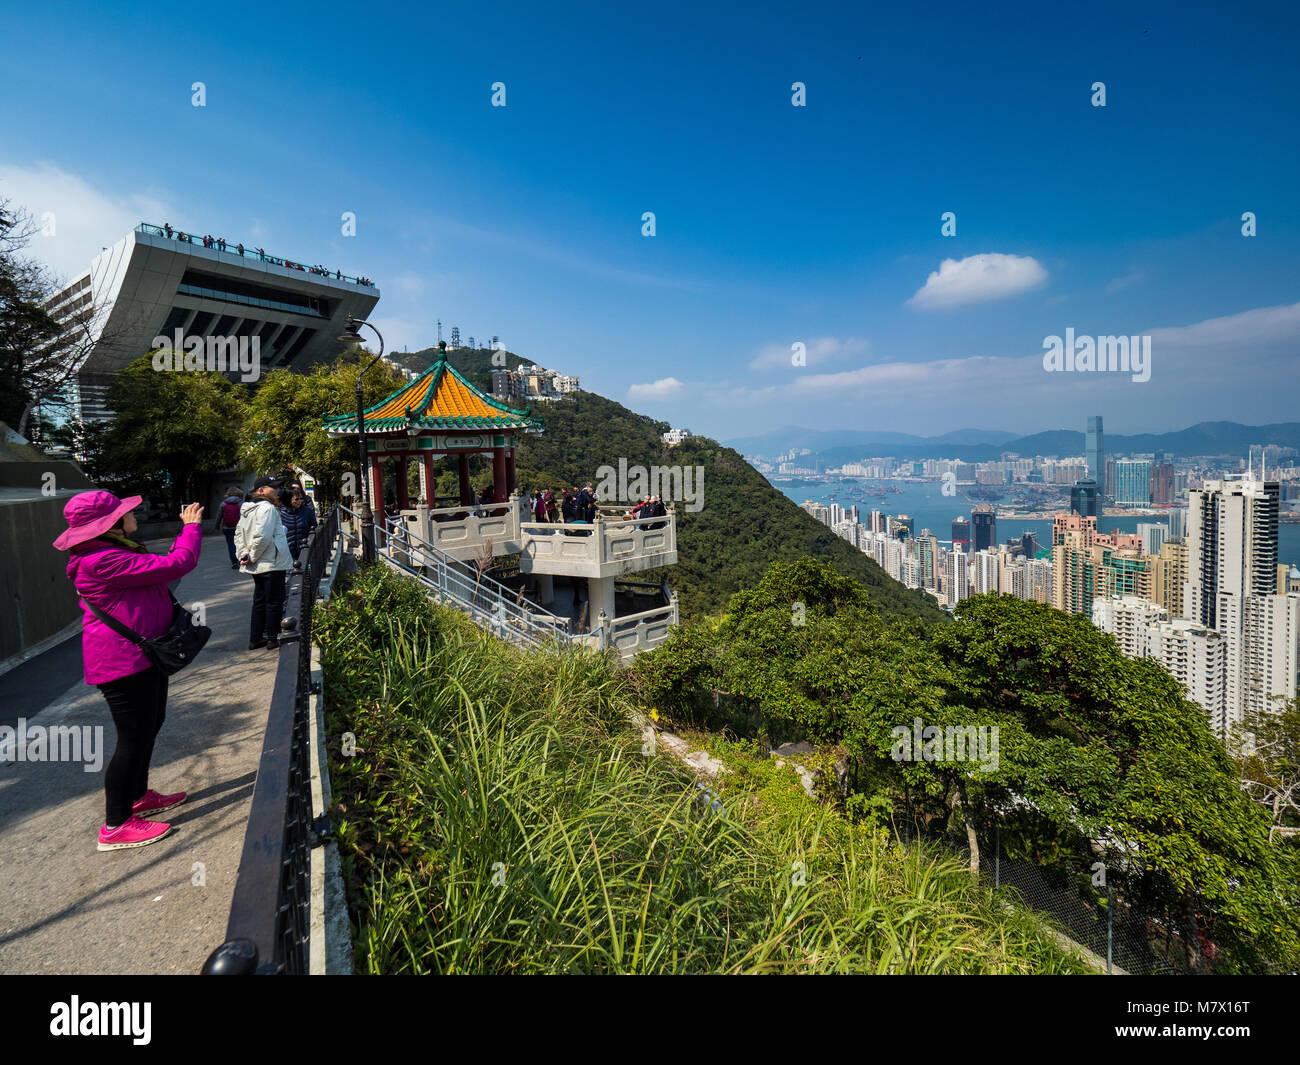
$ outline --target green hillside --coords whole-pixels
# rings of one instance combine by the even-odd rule
[[[813,556],[866,586],[882,613],[940,620],[947,616],[922,591],[910,590],[888,577],[876,563],[791,502],[733,450],[707,438],[693,438],[671,449],[662,444],[661,435],[669,426],[594,393],[579,392],[570,400],[540,403],[532,409],[544,419],[545,433],[526,437],[517,458],[520,489],[550,488],[558,492],[565,486],[598,483],[600,466],[618,467],[621,458],[629,465],[703,467],[703,508],[694,514],[677,502],[679,563],[663,573],[680,596],[687,616],[719,612],[733,593],[757,584],[771,563]],[[647,574],[644,579],[658,579],[658,574]]]

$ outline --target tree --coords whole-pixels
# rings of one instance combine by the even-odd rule
[[[1269,836],[1285,839],[1300,836],[1300,702],[1294,699],[1278,701],[1283,705],[1272,711],[1250,711],[1235,733],[1234,744],[1243,790],[1268,811],[1270,818]]]
[[[316,366],[308,375],[281,369],[267,373],[253,397],[240,439],[246,461],[258,469],[285,470],[298,465],[315,477],[324,502],[341,500],[344,474],[358,474],[357,437],[329,437],[321,424],[324,415],[356,414],[356,377],[374,355],[364,351],[341,354],[333,363]],[[405,381],[400,372],[380,361],[363,376],[363,403],[368,407],[382,400]]]
[[[631,672],[642,700],[672,716],[707,717],[712,696],[724,724],[743,734],[784,735],[839,747],[850,760],[850,784],[873,802],[883,790],[897,799],[918,831],[964,832],[973,873],[979,865],[980,834],[999,823],[1006,850],[1090,891],[1089,870],[1100,855],[1119,899],[1180,933],[1193,970],[1204,968],[1201,943],[1214,943],[1222,967],[1259,972],[1300,959],[1300,848],[1269,846],[1269,816],[1242,792],[1235,767],[1201,711],[1157,663],[1123,657],[1115,641],[1082,618],[1010,597],[984,594],[962,601],[951,624],[926,626],[913,617],[890,621],[877,614],[865,590],[820,562],[773,564],[755,587],[732,596],[727,613],[715,624],[687,626],[634,664]]]
[[[958,697],[969,705],[1018,723],[1020,732],[1013,744],[1003,744],[1005,796],[989,796],[1005,810],[1008,800],[1017,799],[1015,823],[1052,841],[1060,861],[1076,869],[1090,864],[1097,849],[1104,850],[1110,877],[1118,874],[1127,900],[1164,914],[1180,929],[1192,969],[1201,968],[1200,942],[1211,935],[1232,965],[1254,970],[1300,957],[1300,905],[1297,855],[1268,846],[1268,816],[1241,791],[1235,765],[1210,728],[1203,709],[1186,699],[1180,685],[1157,663],[1123,657],[1114,639],[1099,632],[1087,619],[1009,597],[981,594],[959,604],[955,625],[934,627],[930,637],[956,679]]]
[[[111,383],[106,400],[115,415],[103,439],[103,449],[117,475],[155,476],[159,470],[166,472],[171,502],[176,505],[197,499],[206,487],[198,484],[195,478],[216,473],[238,462],[240,428],[247,410],[241,389],[219,373],[207,371],[155,371],[151,355],[145,355],[124,367]]]

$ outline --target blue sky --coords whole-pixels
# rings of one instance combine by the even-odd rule
[[[11,46],[0,74],[7,129],[0,145],[0,194],[59,221],[31,250],[70,276],[141,219],[205,231],[376,279],[383,295],[374,317],[393,349],[432,344],[435,318],[583,379],[583,385],[656,416],[723,439],[788,424],[933,433],[969,426],[1022,431],[1081,426],[1085,413],[1103,413],[1112,433],[1163,431],[1217,418],[1253,423],[1294,420],[1300,335],[1298,9],[1279,3],[1214,10],[1187,4],[939,4],[856,12],[815,4],[495,6],[45,5],[8,12]],[[1153,336],[1151,378],[1044,371],[1044,337],[1074,332]],[[340,235],[342,212],[356,212],[357,236]],[[192,82],[206,83],[207,107],[191,106]],[[940,235],[943,212],[956,213],[956,237]],[[491,107],[493,82],[506,84],[506,107]],[[805,83],[807,107],[791,106],[793,82]],[[1257,236],[1241,235],[1244,211],[1257,215]],[[1106,107],[1091,106],[1095,81],[1106,83]],[[808,364],[792,366],[791,344],[804,343]],[[656,213],[656,235],[641,235],[644,211]]]

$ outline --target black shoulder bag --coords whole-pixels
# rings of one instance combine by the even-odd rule
[[[146,656],[154,666],[167,676],[174,674],[192,662],[211,636],[212,630],[208,627],[194,624],[193,615],[180,604],[169,590],[174,609],[171,626],[166,634],[155,639],[147,639],[121,623],[87,600],[83,599],[93,614],[119,635],[136,645]]]

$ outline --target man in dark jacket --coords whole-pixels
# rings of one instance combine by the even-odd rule
[[[306,545],[310,534],[317,524],[317,517],[312,502],[307,498],[301,485],[295,482],[289,486],[290,494],[289,502],[279,508],[291,554],[296,559],[302,547]]]
[[[596,501],[591,484],[587,483],[578,495],[577,504],[581,520],[591,523],[595,521],[596,509]]]

